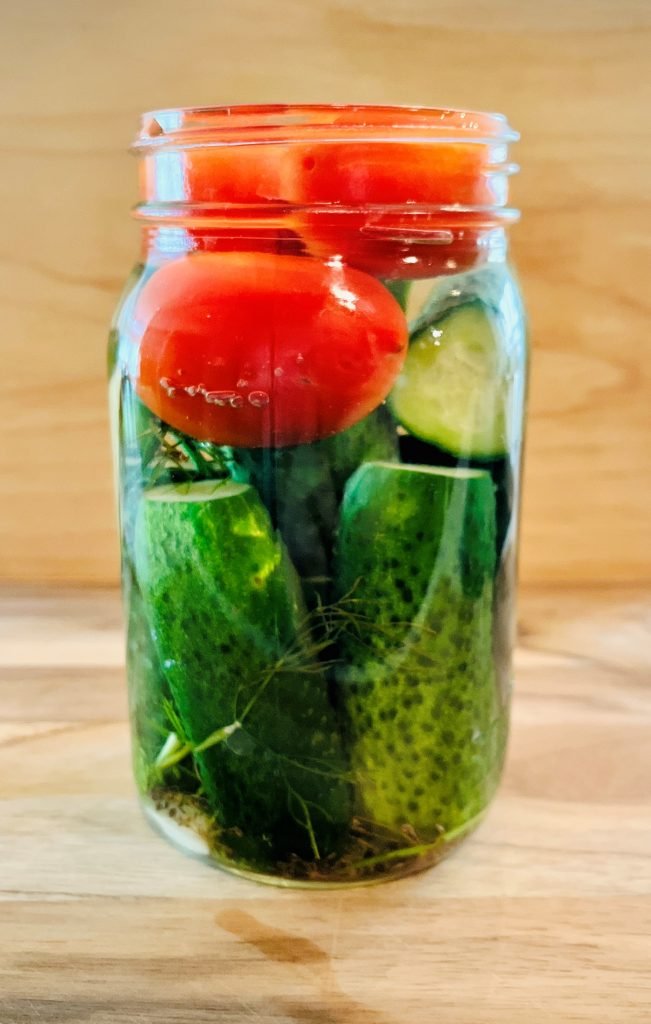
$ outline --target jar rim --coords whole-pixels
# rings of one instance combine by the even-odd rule
[[[503,114],[460,109],[402,105],[348,104],[288,104],[275,103],[165,108],[146,112],[141,116],[140,129],[131,149],[138,154],[147,150],[164,148],[179,149],[210,146],[258,145],[296,142],[306,138],[321,142],[352,142],[369,140],[398,143],[402,141],[437,144],[464,143],[474,144],[509,143],[517,141],[519,136]]]

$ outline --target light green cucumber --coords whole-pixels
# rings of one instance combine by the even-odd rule
[[[186,485],[165,485],[144,493],[135,527],[136,569],[161,662],[181,720],[194,752],[206,797],[221,829],[220,841],[251,864],[262,867],[294,856],[319,860],[337,849],[350,816],[350,792],[335,714],[329,702],[326,681],[313,652],[296,573],[272,529],[269,517],[254,489],[245,483],[205,481]]]
[[[484,809],[496,784],[501,762],[501,729],[492,655],[492,611],[495,558],[495,498],[490,475],[480,470],[403,466],[377,462],[363,466],[348,483],[342,508],[337,557],[337,592],[351,595],[356,620],[342,639],[343,664],[336,671],[337,697],[347,725],[353,771],[358,781],[362,815],[392,829],[408,827],[420,837],[431,838],[464,825]]]
[[[511,388],[511,370],[499,323],[493,311],[478,300],[450,309],[439,319],[429,323],[413,336],[405,363],[390,397],[390,406],[396,418],[405,429],[423,440],[437,445],[455,454],[470,458],[494,459],[509,451],[509,403]]]

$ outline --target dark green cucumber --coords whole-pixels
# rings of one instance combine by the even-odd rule
[[[363,420],[347,430],[316,443],[273,450],[235,450],[234,461],[242,467],[242,478],[247,479],[256,487],[287,546],[292,561],[304,582],[308,600],[316,594],[325,595],[332,575],[332,553],[339,508],[347,480],[365,460],[398,460],[398,445],[395,427],[386,407],[381,406]]]
[[[492,655],[493,578],[495,566],[495,499],[490,475],[481,471],[372,463],[362,467],[348,483],[342,508],[337,557],[337,593],[352,595],[357,620],[342,640],[344,664],[336,670],[337,696],[348,727],[352,764],[358,782],[363,814],[382,825],[398,829],[408,826],[425,838],[460,827],[483,810],[495,786],[501,762],[501,726]]]
[[[311,649],[297,576],[254,489],[246,484],[207,482],[155,488],[144,494],[136,526],[136,569],[161,662],[186,734],[193,745],[205,795],[222,830],[221,840],[237,855],[260,867],[292,857],[324,858],[337,849],[350,817],[350,793],[337,722],[328,698],[326,681]]]
[[[172,730],[167,710],[171,701],[171,693],[162,669],[146,615],[142,596],[136,582],[131,579],[125,585],[125,606],[127,613],[127,636],[126,661],[130,717],[133,740],[132,745],[135,775],[139,790],[144,793],[155,783],[154,768],[156,761]]]
[[[504,455],[509,449],[509,421],[512,369],[496,315],[478,300],[452,309],[413,336],[404,366],[390,397],[391,409],[399,422],[408,432],[458,455],[483,458],[494,458]]]
[[[404,279],[383,279],[382,282],[398,302],[402,309],[406,312],[407,308],[412,281]]]

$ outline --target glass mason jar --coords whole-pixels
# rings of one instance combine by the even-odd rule
[[[525,324],[519,292],[507,261],[506,227],[517,215],[507,207],[508,144],[517,137],[501,116],[448,110],[380,107],[269,106],[159,111],[145,116],[135,147],[141,170],[142,253],[114,318],[110,350],[110,386],[119,501],[135,775],[146,813],[162,832],[186,850],[241,874],[286,885],[363,885],[416,871],[436,862],[479,823],[498,785],[507,738],[526,364]]]

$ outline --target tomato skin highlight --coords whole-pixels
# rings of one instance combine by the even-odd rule
[[[387,397],[404,363],[408,342],[408,327],[400,306],[384,286],[367,274],[342,266],[331,267],[311,258],[260,253],[203,253],[184,256],[159,268],[142,289],[135,308],[135,322],[142,326],[136,387],[140,398],[154,413],[171,426],[197,438],[239,447],[284,446],[305,443],[343,431],[367,415]]]

